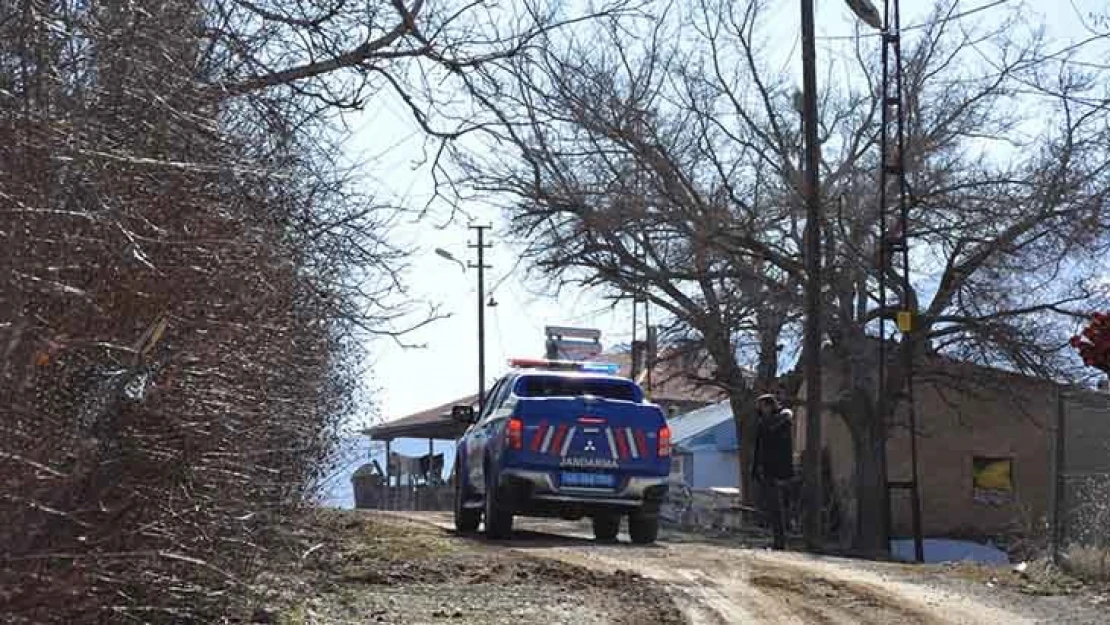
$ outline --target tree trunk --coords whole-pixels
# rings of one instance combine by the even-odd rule
[[[740,445],[738,466],[740,491],[743,505],[754,505],[755,501],[751,476],[751,464],[754,448],[756,423],[754,417],[754,408],[751,393],[745,390],[735,389],[730,391],[729,400]]]
[[[881,555],[889,550],[889,495],[886,487],[887,475],[885,456],[886,426],[867,391],[857,389],[852,392],[847,414],[842,414],[851,434],[856,460],[854,475],[856,506],[856,523],[853,547],[870,556]]]
[[[715,380],[722,386],[727,389],[730,406],[739,442],[738,475],[742,502],[750,506],[754,501],[750,476],[751,459],[754,447],[754,398],[737,360],[734,346],[726,337],[720,336],[715,340],[708,339],[712,334],[706,333],[707,339],[706,343],[709,354],[716,366]]]

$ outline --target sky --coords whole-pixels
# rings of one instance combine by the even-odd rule
[[[390,420],[474,393],[477,387],[476,360],[477,326],[476,275],[433,253],[439,247],[465,262],[473,259],[473,233],[467,230],[466,218],[458,215],[446,224],[448,213],[437,207],[422,219],[402,218],[394,234],[398,245],[414,252],[405,276],[413,300],[435,305],[448,316],[406,336],[405,341],[423,346],[405,348],[381,338],[370,345],[372,377],[369,382],[377,405],[360,422]],[[488,241],[494,245],[487,253],[487,300],[491,295],[499,305],[486,309],[486,369],[489,382],[505,371],[508,357],[543,355],[544,325],[575,325],[601,329],[603,343],[608,346],[629,341],[631,333],[630,304],[614,305],[593,292],[567,292],[556,298],[545,294],[543,279],[527,274],[517,252],[520,247],[502,236],[503,216],[488,206],[467,206],[478,222],[494,226]],[[384,97],[370,103],[364,112],[347,118],[354,131],[347,150],[351,159],[365,163],[362,176],[367,189],[395,204],[421,208],[431,195],[429,171],[417,165],[424,152],[424,140],[398,100]],[[1065,43],[1085,37],[1072,6],[1081,14],[1103,9],[1101,0],[1029,0],[1024,3],[986,0],[964,0],[957,13],[986,6],[966,20],[991,20],[1016,7],[1049,17],[1048,35]],[[839,0],[817,0],[818,55],[832,56],[840,38],[852,34],[851,13]],[[774,2],[769,4],[778,41],[793,42],[777,50],[785,67],[794,67],[800,77],[797,2]],[[903,27],[916,24],[932,2],[903,0]],[[821,72],[819,81],[830,75]]]

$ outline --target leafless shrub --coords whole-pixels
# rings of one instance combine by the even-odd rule
[[[1104,581],[1110,581],[1110,475],[1086,475],[1082,476],[1071,476],[1066,481],[1064,532],[1065,549],[1063,553],[1062,564],[1070,573],[1089,579]]]
[[[1069,573],[1090,580],[1106,582],[1110,581],[1110,548],[1086,547],[1078,545],[1071,545],[1064,554],[1064,566]]]
[[[233,112],[223,119],[196,89],[187,56],[194,42],[186,33],[191,14],[184,3],[137,11],[107,2],[86,13],[27,2],[30,13],[6,16],[2,55],[7,61],[0,110],[0,155],[4,261],[2,394],[5,414],[0,455],[5,484],[0,507],[3,603],[9,619],[30,622],[203,619],[203,614],[217,614],[232,593],[243,592],[243,576],[261,552],[269,525],[306,496],[347,410],[353,377],[350,323],[340,308],[356,304],[338,277],[348,270],[340,249],[323,248],[332,236],[309,237],[301,229],[317,226],[330,207],[365,225],[369,219],[338,203],[343,181],[318,169],[318,155],[298,144],[270,151],[282,164],[263,162],[251,135],[222,129],[242,122]]]
[[[530,45],[535,34],[560,25],[555,13],[527,2],[517,15],[503,15],[475,3],[425,8],[423,2],[251,1],[70,3],[27,0],[0,3],[0,479],[0,611],[11,622],[210,621],[225,611],[265,552],[274,526],[306,500],[323,474],[340,425],[355,408],[366,337],[403,335],[408,311],[397,271],[406,257],[387,238],[393,212],[354,191],[343,165],[334,158],[340,138],[330,111],[361,106],[379,88],[398,92],[426,131],[446,142],[466,130],[464,114],[434,115],[433,73],[457,78],[486,61]]]

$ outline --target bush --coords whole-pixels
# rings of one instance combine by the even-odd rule
[[[348,191],[319,125],[297,105],[296,96],[231,104],[214,100],[196,87],[198,72],[219,71],[196,36],[198,17],[189,3],[32,3],[36,10],[0,9],[0,251],[0,429],[0,604],[10,622],[210,621],[224,613],[265,551],[272,529],[311,496],[359,382],[360,337],[367,297],[385,296],[375,285],[393,261],[380,244],[382,212]]]
[[[1110,548],[1083,547],[1073,545],[1067,549],[1063,555],[1062,561],[1065,568],[1072,574],[1089,581],[1110,582]]]

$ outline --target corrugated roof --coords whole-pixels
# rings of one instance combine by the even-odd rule
[[[391,440],[397,438],[425,438],[449,440],[456,439],[466,430],[467,425],[453,420],[451,416],[452,407],[456,405],[475,405],[477,395],[471,395],[466,397],[400,418],[371,427],[363,432],[375,440]]]
[[[733,418],[731,407],[729,401],[725,400],[688,413],[671,418],[668,422],[671,432],[671,440],[677,445],[681,445],[685,441],[694,437]]]

